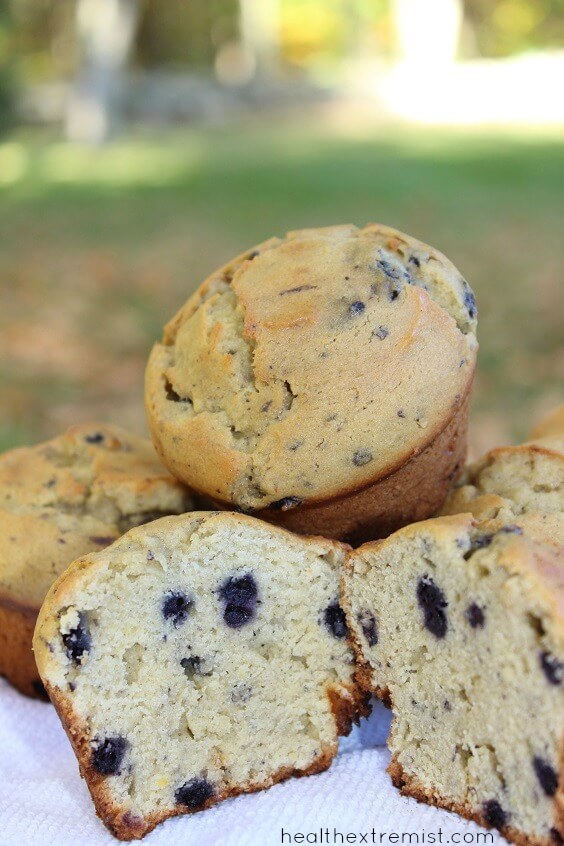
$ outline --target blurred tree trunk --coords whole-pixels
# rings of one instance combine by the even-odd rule
[[[463,16],[463,7],[462,0],[424,0],[393,0],[392,8],[396,31],[399,52],[401,59],[417,68],[424,69],[430,65],[437,66],[451,63],[456,59]]]
[[[257,77],[277,74],[280,66],[280,0],[240,0],[240,21],[241,37],[245,51],[254,57]]]
[[[139,0],[76,0],[76,27],[79,46],[80,66],[69,96],[66,118],[66,132],[69,140],[95,144],[105,142],[113,133],[119,124],[122,81],[122,71],[133,44],[139,17]]]

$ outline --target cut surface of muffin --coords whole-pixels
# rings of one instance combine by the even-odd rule
[[[322,539],[299,538],[245,516],[210,512],[163,519],[131,531],[106,551],[77,560],[51,590],[40,614],[34,644],[39,670],[75,749],[99,815],[116,835],[126,839],[142,836],[167,816],[198,811],[229,796],[266,787],[288,776],[314,773],[327,767],[336,753],[338,733],[347,732],[363,700],[353,680],[354,663],[339,599],[339,571],[345,547]]]
[[[509,525],[492,535],[478,530],[469,515],[438,518],[404,528],[381,543],[367,544],[350,555],[344,580],[344,607],[363,667],[364,686],[390,702],[394,714],[389,741],[392,757],[389,769],[394,784],[407,795],[460,813],[495,829],[517,844],[555,844],[564,834],[563,740],[564,736],[564,563],[551,548],[529,541],[518,527]]]

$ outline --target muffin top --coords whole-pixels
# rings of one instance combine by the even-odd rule
[[[160,463],[150,442],[112,425],[92,424],[75,426],[62,435],[40,445],[15,449],[0,456],[0,598],[35,609],[56,577],[78,556],[105,547],[131,527],[171,513],[183,513],[191,508],[191,500],[186,488],[174,479]]]
[[[364,228],[343,226],[295,231],[251,249],[209,277],[165,328],[163,342],[155,345],[149,360],[146,379],[147,414],[155,446],[175,476],[218,500],[250,510],[328,500],[362,488],[392,472],[434,440],[455,414],[471,385],[476,355],[476,304],[471,289],[450,261],[438,251],[393,229],[372,223]]]
[[[440,513],[448,515],[470,512],[490,529],[509,523],[523,528],[536,541],[560,547],[564,546],[564,436],[552,426],[550,435],[535,438],[521,445],[500,447],[491,450],[475,462],[466,467],[460,479],[447,498]],[[543,431],[539,426],[535,431]]]

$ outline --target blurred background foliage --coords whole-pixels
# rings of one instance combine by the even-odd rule
[[[564,297],[561,201],[564,184],[563,122],[557,70],[563,70],[564,0],[291,0],[5,0],[0,6],[0,323],[0,449],[52,435],[71,423],[100,417],[143,431],[142,381],[147,352],[166,321],[202,279],[232,255],[265,238],[297,227],[380,220],[436,245],[454,261],[475,288],[480,308],[480,357],[471,433],[473,452],[525,436],[531,424],[562,398]]]
[[[290,67],[307,69],[319,62],[336,64],[352,52],[370,48],[389,54],[394,52],[394,43],[391,0],[281,0],[278,4],[280,52],[283,61]],[[134,54],[134,63],[141,68],[172,67],[205,69],[212,66],[219,48],[239,37],[239,1],[234,0],[143,0],[140,4],[140,19]],[[0,13],[0,59],[3,68],[6,53],[18,54],[18,71],[24,80],[71,76],[76,68],[77,55],[74,34],[75,0],[4,0]],[[564,0],[465,0],[463,50],[486,57],[503,57],[523,50],[562,46],[564,39]]]

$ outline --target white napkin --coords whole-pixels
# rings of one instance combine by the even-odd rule
[[[457,833],[454,843],[506,844],[496,832],[485,839],[483,829],[456,816],[418,803],[397,793],[385,771],[390,757],[384,745],[389,725],[389,713],[377,702],[371,717],[341,742],[339,755],[328,772],[306,778],[289,780],[260,793],[231,799],[205,812],[166,821],[145,838],[146,846],[270,846],[299,843],[326,846],[347,844],[347,835],[356,834],[356,842],[350,836],[348,843],[381,844],[385,846],[427,846],[442,831],[441,844],[448,844],[452,835]],[[96,817],[85,783],[80,779],[76,760],[53,707],[21,696],[0,678],[0,846],[115,846],[116,842]],[[293,839],[296,834],[304,834],[302,841]],[[389,834],[399,833],[399,838],[388,839]],[[420,835],[410,839],[408,833]]]

